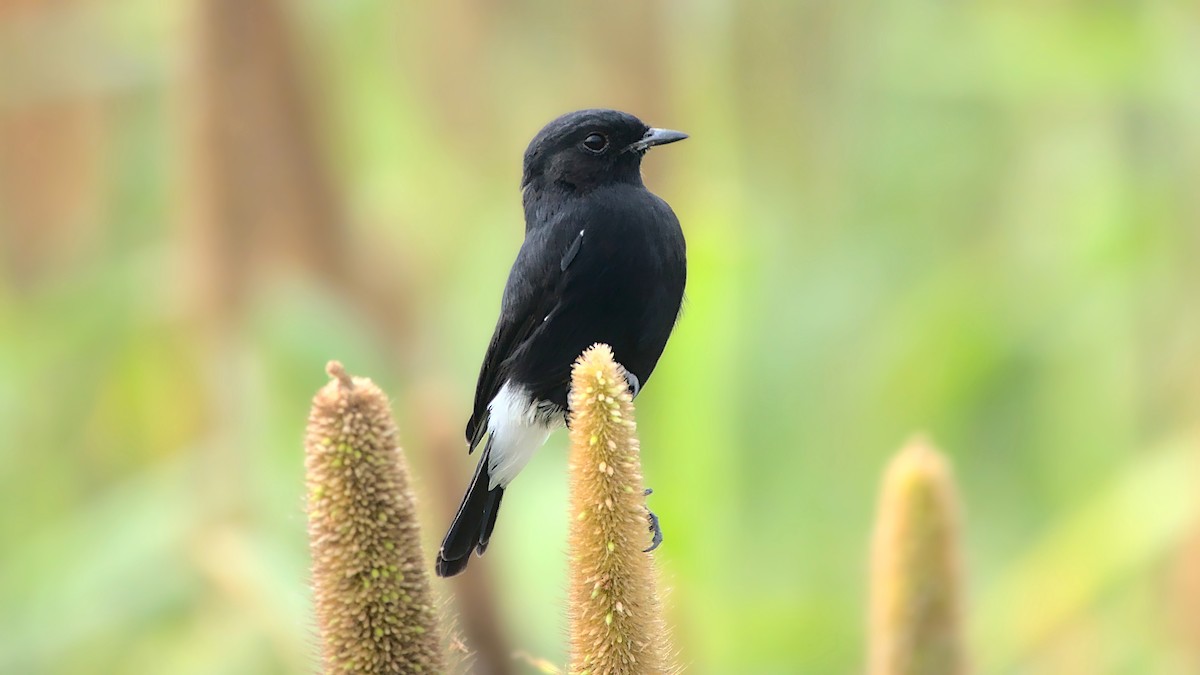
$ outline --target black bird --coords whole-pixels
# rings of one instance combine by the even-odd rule
[[[472,414],[465,427],[471,452],[488,436],[471,484],[441,546],[436,563],[437,575],[448,578],[465,570],[473,550],[483,555],[491,536],[504,491],[554,429],[565,425],[570,370],[575,359],[594,342],[608,343],[626,372],[634,395],[649,380],[680,312],[686,279],[685,242],[678,220],[667,203],[645,188],[639,167],[648,148],[685,139],[685,133],[649,127],[635,116],[614,110],[592,109],[569,113],[552,121],[535,136],[525,152],[522,185],[526,226],[524,240],[505,285],[498,321],[480,369]]]

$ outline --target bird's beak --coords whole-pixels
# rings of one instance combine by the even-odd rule
[[[630,145],[625,149],[639,152],[643,152],[653,146],[661,145],[675,142],[688,138],[688,134],[678,131],[668,129],[654,128],[650,128],[645,134],[642,139]]]

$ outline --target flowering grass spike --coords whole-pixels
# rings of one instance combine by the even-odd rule
[[[925,442],[912,441],[893,459],[884,477],[872,553],[869,675],[960,675],[966,671],[963,640],[959,535],[960,508],[951,470],[945,458]]]
[[[443,673],[445,669],[436,618],[405,460],[397,444],[397,434],[386,395],[368,379],[349,377],[338,362],[331,362],[326,370],[333,379],[314,397],[306,437],[307,504],[315,604],[326,673]]]
[[[570,505],[571,529],[569,542],[571,673],[593,675],[676,672],[659,596],[652,554],[643,551],[651,544],[632,401],[624,374],[607,345],[599,344],[590,348],[574,363],[569,401],[570,427]]]

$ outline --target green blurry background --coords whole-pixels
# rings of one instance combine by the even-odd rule
[[[652,504],[668,537],[659,554],[681,657],[693,673],[860,673],[863,664],[868,544],[879,472],[909,434],[925,430],[954,459],[965,503],[971,649],[978,673],[1194,673],[1200,670],[1200,311],[1200,9],[1188,2],[813,2],[638,0],[633,2],[300,0],[17,0],[0,6],[0,673],[306,673],[317,669],[303,512],[302,434],[309,402],[331,357],[390,391],[421,496],[429,559],[470,473],[460,434],[507,270],[521,240],[520,152],[545,121],[572,108],[614,106],[693,136],[646,159],[647,183],[675,207],[689,239],[690,277],[685,312],[638,410]],[[438,581],[439,594],[473,598],[455,622],[481,654],[502,655],[476,672],[531,672],[505,656],[516,650],[564,663],[565,435],[557,435],[509,492],[495,542],[461,588]]]

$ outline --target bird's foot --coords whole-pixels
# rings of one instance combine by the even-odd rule
[[[627,369],[624,369],[624,375],[630,389],[632,398],[636,398],[640,390],[640,382],[636,375]]]
[[[658,517],[647,507],[647,517],[649,525],[649,530],[652,534],[652,541],[650,546],[642,552],[648,553],[654,551],[663,541],[663,534]],[[648,496],[653,493],[652,489],[646,488],[644,492],[644,496]]]

